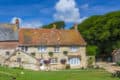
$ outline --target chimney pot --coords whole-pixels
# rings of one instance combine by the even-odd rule
[[[74,24],[74,29],[77,30],[78,30],[78,24]]]
[[[15,21],[15,23],[19,29],[19,21],[18,17]]]

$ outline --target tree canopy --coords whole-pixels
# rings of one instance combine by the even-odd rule
[[[115,11],[117,12],[113,12],[103,15],[98,15],[92,16],[87,19],[80,24],[78,25],[78,29],[79,31],[83,36],[87,42],[89,47],[90,46],[92,46],[90,45],[98,47],[97,48],[97,49],[96,53],[103,54],[111,54],[112,51],[117,48],[120,48],[120,11]],[[96,48],[94,47],[91,48],[91,49],[88,47],[89,49],[87,50],[90,50],[93,48],[96,50]]]
[[[53,28],[53,24],[57,25],[56,26],[56,29],[64,29],[65,27],[65,22],[63,21],[56,21],[58,22],[54,22],[47,25],[45,25],[41,28],[47,28],[48,29]]]

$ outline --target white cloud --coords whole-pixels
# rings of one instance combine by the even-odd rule
[[[85,18],[86,20],[86,17],[80,18],[80,14],[79,7],[78,9],[75,1],[76,0],[59,0],[56,4],[55,6],[56,12],[54,15],[54,18],[57,20],[62,20],[66,22],[73,22],[77,23],[83,21]]]
[[[16,19],[19,19],[20,23],[20,27],[23,28],[40,28],[43,24],[39,21],[33,20],[35,21],[27,21],[27,22],[22,19],[18,17],[14,17],[10,20],[12,21],[10,22],[14,24]]]

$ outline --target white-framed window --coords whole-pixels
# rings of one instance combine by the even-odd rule
[[[51,64],[56,64],[58,62],[57,58],[52,58],[50,61]]]
[[[44,64],[44,59],[40,59],[40,63],[43,64]]]
[[[59,52],[60,51],[60,47],[59,46],[55,46],[54,48],[54,52]]]
[[[70,47],[71,51],[71,52],[75,52],[79,49],[78,48],[77,46],[72,46]]]
[[[38,48],[39,52],[46,52],[46,49],[48,49],[44,46],[39,46]]]
[[[21,50],[26,51],[28,51],[28,47],[26,46],[21,46]]]
[[[72,65],[80,65],[80,58],[74,57],[73,58],[69,58],[69,64]]]

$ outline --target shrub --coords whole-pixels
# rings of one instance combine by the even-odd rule
[[[35,52],[33,52],[30,54],[34,57],[35,56]]]
[[[70,64],[67,64],[66,67],[66,69],[70,69]]]
[[[113,75],[111,76],[115,77],[119,77],[120,79],[120,71],[117,71],[111,74]]]
[[[12,79],[12,80],[16,80],[16,77],[12,76],[11,75]]]
[[[51,58],[53,56],[53,52],[50,52],[48,53]]]
[[[79,69],[83,70],[86,68],[82,67]]]
[[[13,69],[17,69],[22,70],[25,68],[21,67],[13,67]]]
[[[49,63],[50,65],[50,60],[44,60],[44,64],[48,65]]]
[[[41,66],[44,64],[40,63],[40,67]]]
[[[90,56],[88,59],[88,66],[89,68],[93,68],[93,64],[95,60],[94,57],[95,56]]]
[[[61,64],[66,64],[66,59],[62,59],[60,60]]]
[[[66,55],[68,54],[68,51],[63,51],[63,54]]]
[[[119,62],[118,60],[117,65],[120,66],[120,61]]]

